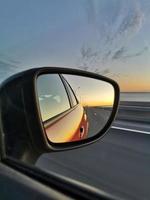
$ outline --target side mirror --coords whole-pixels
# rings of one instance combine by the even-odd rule
[[[77,148],[91,143],[96,141],[103,136],[110,127],[115,117],[117,111],[119,99],[119,88],[117,83],[110,79],[93,73],[78,70],[59,68],[52,68],[46,67],[44,68],[31,69],[15,75],[10,78],[3,83],[0,90],[0,107],[1,111],[0,116],[2,125],[1,128],[1,133],[4,137],[2,138],[4,155],[28,162],[33,162],[43,153]]]

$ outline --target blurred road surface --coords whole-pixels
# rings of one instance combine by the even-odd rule
[[[117,119],[114,123],[112,127],[108,132],[102,139],[95,143],[86,147],[74,150],[63,152],[42,155],[38,161],[37,166],[47,171],[51,170],[58,173],[63,175],[86,183],[111,193],[121,198],[126,199],[140,199],[150,199],[150,124],[146,123],[127,120],[119,120]]]

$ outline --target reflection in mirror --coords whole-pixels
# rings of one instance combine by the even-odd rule
[[[78,141],[95,136],[97,134],[102,130],[107,123],[111,115],[113,108],[115,95],[113,86],[108,82],[92,78],[74,75],[47,74],[43,74],[37,77],[37,92],[42,121],[46,136],[50,142],[56,143],[60,143]]]

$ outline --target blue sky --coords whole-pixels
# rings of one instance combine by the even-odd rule
[[[2,80],[9,75],[26,68],[45,66],[57,66],[78,68],[106,75],[118,81],[122,91],[150,91],[150,80],[149,82],[150,71],[150,1],[146,0],[62,0],[12,0],[1,0],[0,13],[0,79]]]

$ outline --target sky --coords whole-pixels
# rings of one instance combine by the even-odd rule
[[[63,74],[63,75],[68,82],[72,88],[80,103],[84,106],[106,106],[113,107],[114,101],[115,92],[113,87],[110,83],[103,81],[91,78],[81,76],[67,75]]]
[[[105,75],[114,79],[119,83],[122,92],[150,92],[150,0],[62,0],[64,1],[56,0],[0,0],[0,14],[0,80],[3,80],[12,74],[25,69],[44,66],[53,66],[77,68]]]

